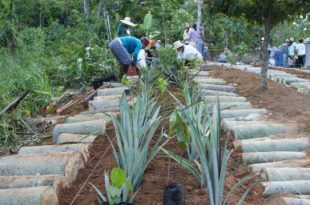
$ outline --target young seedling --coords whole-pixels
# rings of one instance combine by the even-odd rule
[[[100,190],[94,185],[90,183],[97,193],[100,204],[103,204],[108,202],[109,204],[110,205],[118,204],[122,202],[122,197],[124,193],[124,192],[131,193],[133,192],[133,187],[131,183],[126,179],[126,173],[123,169],[119,168],[113,168],[110,174],[105,172],[104,176],[105,182],[106,192],[106,196],[104,196]]]

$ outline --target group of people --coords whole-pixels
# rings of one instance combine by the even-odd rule
[[[305,66],[306,56],[306,47],[304,43],[303,39],[299,39],[297,43],[293,37],[292,36],[292,38],[288,39],[278,47],[273,46],[269,46],[268,50],[269,52],[269,62],[271,65],[287,67],[293,67],[302,68]]]
[[[204,44],[204,29],[202,25],[197,29],[197,25],[198,24],[194,23],[190,27],[189,23],[185,23],[185,27],[183,35],[183,43],[186,45],[190,45],[197,49],[202,55],[204,60],[207,60],[209,56],[208,52],[208,48],[207,44]],[[200,39],[199,37],[200,35]]]
[[[155,47],[160,45],[160,41],[151,40],[147,37],[143,37],[139,39],[131,35],[130,29],[136,26],[136,24],[132,23],[130,18],[126,17],[125,19],[121,20],[119,25],[117,29],[117,38],[116,38],[110,42],[109,47],[119,63],[121,67],[120,72],[120,76],[123,76],[125,74],[129,74],[134,75],[138,74],[139,68],[146,67],[147,63],[147,59],[152,60],[153,58],[152,54]]]
[[[197,28],[197,24],[193,23],[191,27],[188,23],[185,23],[185,27],[183,35],[183,40],[181,41],[177,41],[174,43],[174,47],[178,52],[178,59],[185,59],[185,61],[186,65],[189,61],[198,61],[203,62],[203,61],[208,59],[208,45],[203,43],[204,35],[204,30],[202,25]]]
[[[121,20],[119,25],[117,29],[117,38],[116,38],[110,42],[109,47],[115,57],[118,61],[121,67],[120,72],[120,76],[123,76],[125,74],[138,74],[140,68],[146,67],[147,63],[147,59],[152,60],[154,59],[154,51],[160,45],[160,41],[156,41],[155,39],[150,39],[147,37],[143,37],[139,39],[131,35],[130,29],[136,26],[136,24],[132,23],[130,18],[126,17],[125,19]],[[177,60],[184,60],[186,64],[193,62],[195,63],[203,61],[202,49],[197,49],[202,45],[202,42],[199,42],[198,33],[196,24],[193,24],[190,29],[189,24],[185,24],[185,31],[183,37],[183,41],[177,41],[173,44],[174,48],[178,53]],[[200,30],[202,34],[199,35],[203,35],[203,30],[201,26]]]

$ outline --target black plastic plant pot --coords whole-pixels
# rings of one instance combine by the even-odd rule
[[[183,205],[184,203],[184,196],[183,192],[184,188],[183,184],[171,184],[166,186],[165,186],[164,190],[164,194],[163,205]]]
[[[136,205],[133,203],[125,202],[122,202],[118,203],[113,205]],[[110,205],[109,202],[103,202],[98,205]]]
[[[131,91],[129,89],[125,89],[124,93],[126,94],[124,95],[130,96],[131,95]]]

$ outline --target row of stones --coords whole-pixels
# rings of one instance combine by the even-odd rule
[[[202,95],[203,93],[208,103],[216,103],[218,94],[222,111],[222,124],[224,129],[229,132],[232,132],[235,138],[234,143],[235,148],[240,147],[242,151],[242,158],[243,162],[251,167],[254,172],[261,175],[265,181],[261,183],[265,188],[264,195],[269,196],[274,196],[281,193],[281,197],[277,198],[276,204],[284,204],[288,205],[297,204],[310,204],[310,199],[308,195],[310,192],[310,168],[307,168],[310,163],[310,159],[307,156],[305,150],[310,147],[309,138],[304,137],[300,138],[291,137],[295,131],[294,125],[282,124],[269,121],[266,109],[253,109],[250,103],[243,97],[238,96],[235,92],[234,86],[226,85],[225,81],[208,77],[209,73],[206,71],[192,71],[196,77],[194,79],[201,89]],[[292,194],[287,196],[283,194]]]
[[[309,80],[298,77],[296,75],[287,73],[284,71],[275,70],[269,69],[267,76],[268,78],[284,85],[289,86],[296,89],[299,92],[308,95],[310,95],[310,82]],[[236,65],[225,63],[217,63],[211,62],[207,64],[209,65],[213,65],[228,68],[236,69],[249,72],[251,73],[260,74],[261,72],[261,68],[259,67],[254,67],[250,65]]]
[[[17,154],[0,158],[0,205],[7,205],[15,204],[22,205],[59,205],[57,196],[61,188],[65,188],[71,186],[76,179],[79,169],[84,168],[89,159],[89,151],[93,143],[97,137],[104,134],[106,127],[111,121],[110,117],[105,114],[105,112],[111,112],[116,115],[119,108],[119,98],[129,89],[120,84],[112,83],[108,85],[111,88],[101,89],[97,90],[97,95],[93,100],[89,102],[89,111],[85,112],[79,114],[68,118],[65,124],[56,125],[53,131],[53,145],[24,147],[19,150]]]

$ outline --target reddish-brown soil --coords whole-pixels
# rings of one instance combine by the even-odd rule
[[[184,184],[184,192],[186,204],[191,205],[208,205],[208,194],[206,190],[200,188],[198,183],[194,177],[189,172],[174,161],[158,156],[152,162],[147,169],[139,192],[136,198],[136,205],[159,205],[163,204],[163,194],[164,186],[168,183],[180,183]],[[116,165],[107,137],[114,138],[114,133],[113,126],[109,126],[107,130],[107,135],[101,136],[96,140],[90,152],[91,156],[91,159],[86,168],[80,170],[76,181],[71,188],[61,190],[59,195],[60,205],[67,205],[72,204],[77,205],[98,205],[96,193],[93,188],[89,185],[89,182],[93,184],[104,192],[103,173],[115,167]],[[225,187],[226,194],[231,187],[241,179],[250,175],[250,170],[244,165],[241,162],[240,152],[236,150],[233,154],[229,162]],[[260,205],[265,204],[266,199],[261,197],[263,190],[261,186],[257,185],[251,192],[247,198],[245,205]],[[246,189],[258,180],[254,175],[252,179],[231,195],[230,204],[235,204],[239,200]],[[167,149],[179,155],[185,156],[185,152],[181,151],[176,140],[172,139],[165,147]],[[77,194],[80,189],[81,189],[81,193]],[[103,160],[99,162],[102,156]],[[85,187],[81,188],[85,183]],[[260,200],[256,200],[259,196]]]
[[[186,204],[191,205],[209,205],[207,189],[201,189],[198,182],[189,172],[174,161],[164,158],[159,155],[152,161],[146,170],[140,190],[136,198],[136,205],[159,205],[163,204],[163,194],[164,186],[170,183],[180,183],[184,184],[184,192]],[[115,136],[112,124],[107,129],[107,134],[98,138],[94,143],[93,147],[90,152],[91,158],[86,167],[79,172],[77,179],[71,188],[61,190],[59,196],[60,204],[65,205],[73,204],[76,205],[93,205],[98,204],[96,193],[93,188],[89,185],[89,182],[97,186],[100,190],[104,192],[104,188],[103,177],[104,171],[110,171],[116,164],[107,136],[112,140]],[[233,153],[228,165],[225,186],[225,194],[242,178],[252,175],[249,168],[242,163],[240,151],[236,149]],[[266,204],[266,199],[262,196],[263,188],[257,184],[251,191],[246,200],[245,205],[261,205]],[[167,117],[175,107],[175,103],[171,96],[166,93],[159,97],[158,101],[163,108],[161,114]],[[246,183],[234,193],[230,196],[229,204],[236,204],[248,187],[255,183],[259,179],[253,175],[252,179]],[[172,139],[166,144],[165,149],[182,156],[186,156],[184,152],[180,149],[176,140]],[[160,125],[155,137],[160,137],[161,128],[167,129],[167,119]],[[170,89],[179,99],[181,95],[175,86]],[[223,135],[228,138],[230,142],[232,141],[232,137],[225,134]],[[229,148],[232,149],[232,143],[229,144]],[[100,161],[101,157],[104,160]]]
[[[299,93],[294,89],[285,86],[270,80],[268,82],[270,88],[266,91],[262,91],[260,88],[260,76],[258,75],[245,72],[237,70],[230,69],[226,70],[214,67],[211,71],[211,76],[223,79],[227,81],[227,83],[236,84],[237,92],[238,94],[247,98],[255,108],[266,108],[271,114],[268,118],[275,120],[286,123],[293,123],[298,125],[300,129],[297,131],[308,133],[310,132],[310,96]]]
[[[290,68],[284,69],[273,67],[270,69],[284,71],[287,73],[294,74],[301,78],[307,79],[310,80],[310,70],[300,70],[296,68],[292,68],[292,69]]]

